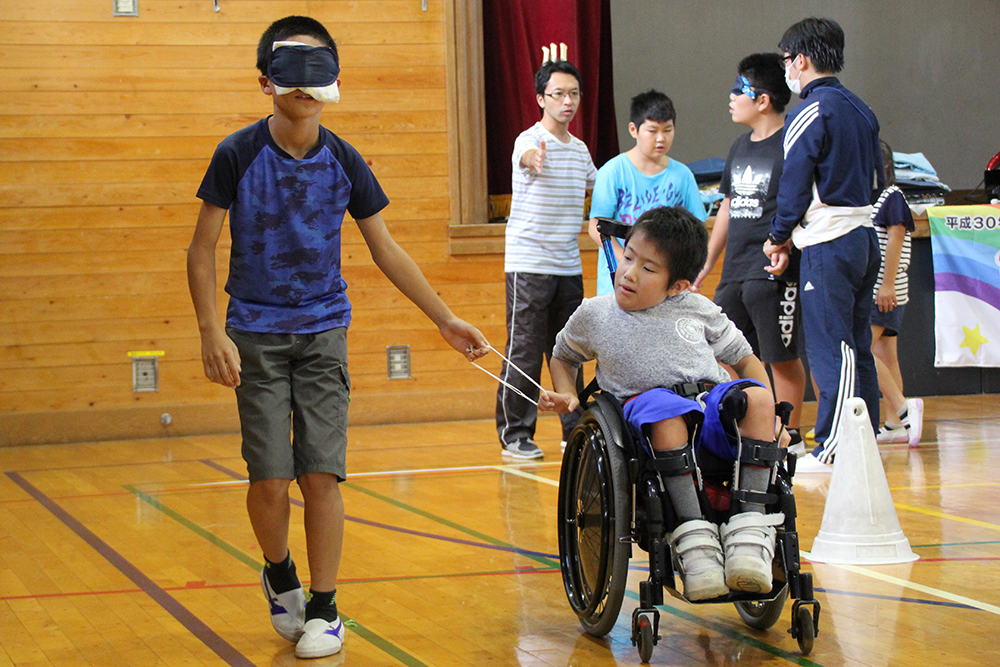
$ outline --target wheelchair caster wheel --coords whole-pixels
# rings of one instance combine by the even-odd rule
[[[644,615],[639,617],[637,622],[638,626],[638,651],[641,663],[648,663],[651,658],[655,641],[652,624],[648,618]]]
[[[803,656],[808,655],[812,650],[814,644],[815,634],[815,629],[812,615],[808,607],[804,606],[800,606],[795,611],[793,623],[796,627],[794,634],[797,640],[799,648]]]

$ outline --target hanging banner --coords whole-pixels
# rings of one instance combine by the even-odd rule
[[[1000,205],[930,207],[928,211],[931,233],[935,288],[935,338],[936,344],[935,367],[1000,367]]]

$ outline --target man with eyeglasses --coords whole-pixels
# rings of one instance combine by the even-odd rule
[[[777,210],[764,251],[771,260],[770,271],[778,275],[786,268],[791,244],[803,250],[800,265],[800,291],[806,352],[819,392],[815,432],[816,448],[799,462],[798,472],[828,472],[838,445],[845,433],[841,425],[847,399],[858,395],[865,401],[874,430],[879,425],[879,395],[876,369],[871,349],[870,311],[881,258],[877,238],[870,219],[873,205],[884,184],[878,121],[871,109],[834,76],[844,65],[844,32],[832,19],[808,18],[788,28],[778,46],[784,53],[786,84],[803,100],[786,119],[783,142],[785,158],[777,199]]]
[[[504,458],[535,459],[545,455],[534,441],[538,405],[524,396],[537,397],[543,359],[550,358],[556,336],[583,299],[584,291],[578,239],[582,226],[586,191],[592,189],[597,172],[586,144],[569,133],[569,126],[578,111],[581,97],[581,77],[575,66],[565,61],[545,62],[535,76],[536,100],[541,110],[541,119],[518,137],[514,144],[511,209],[505,232],[506,316],[508,338],[504,362],[496,402],[496,424]],[[564,442],[580,417],[576,414],[560,415]]]

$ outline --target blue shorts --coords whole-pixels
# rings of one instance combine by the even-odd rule
[[[878,326],[884,329],[882,336],[894,336],[898,335],[903,319],[905,305],[898,305],[893,309],[887,312],[883,312],[879,310],[877,304],[873,303],[870,319],[871,326]]]
[[[704,409],[699,402],[679,396],[672,391],[664,388],[655,388],[638,395],[623,405],[624,414],[633,434],[651,454],[651,449],[643,429],[646,425],[695,412],[703,415],[700,435],[695,444],[695,451],[703,447],[718,458],[729,461],[736,461],[738,457],[737,447],[725,432],[720,416],[721,400],[728,390],[735,387],[764,386],[755,380],[737,380],[721,383],[712,388],[704,398]]]

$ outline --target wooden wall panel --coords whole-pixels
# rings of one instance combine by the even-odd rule
[[[186,285],[185,253],[200,205],[194,194],[219,140],[266,115],[272,106],[257,84],[255,47],[262,30],[274,19],[293,13],[312,15],[326,24],[337,40],[342,64],[342,103],[327,107],[323,123],[355,146],[369,162],[392,201],[384,215],[395,238],[410,252],[455,312],[478,325],[497,347],[504,343],[502,254],[452,258],[448,240],[455,188],[454,92],[448,43],[455,0],[429,0],[426,13],[418,0],[220,0],[220,13],[206,0],[141,0],[139,18],[112,18],[112,3],[87,0],[4,0],[0,12],[0,70],[6,83],[0,102],[0,445],[209,432],[238,429],[232,392],[203,379],[197,328]],[[392,287],[372,263],[359,232],[349,221],[343,248],[345,271],[356,313],[349,336],[353,382],[352,422],[486,418],[493,413],[494,381],[449,349],[427,319]],[[129,350],[159,350],[160,391],[133,393]],[[386,345],[411,345],[413,379],[386,379]],[[229,245],[225,230],[218,254],[221,309]],[[170,426],[159,423],[162,414],[173,415]]]

